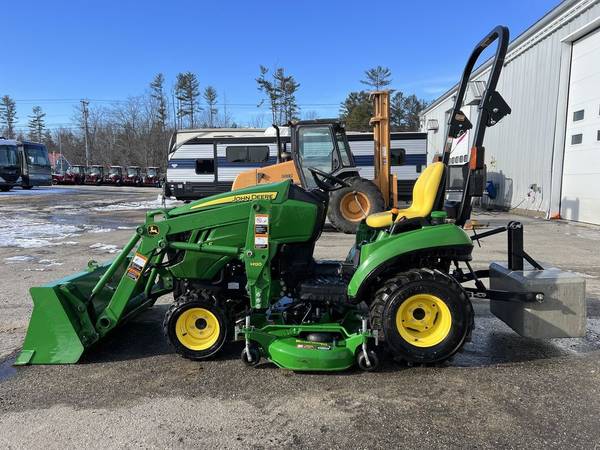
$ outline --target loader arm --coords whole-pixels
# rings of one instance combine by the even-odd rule
[[[154,304],[157,298],[173,290],[173,280],[181,275],[210,280],[227,262],[235,259],[241,261],[245,267],[250,307],[259,309],[268,307],[271,293],[269,262],[277,250],[277,243],[264,246],[255,245],[257,235],[256,216],[269,216],[273,204],[286,196],[290,181],[222,194],[177,208],[147,211],[145,223],[137,228],[135,234],[111,263],[99,265],[91,260],[86,271],[31,290],[34,308],[23,349],[14,364],[60,364],[77,362],[85,351],[125,321]],[[168,260],[167,252],[184,254],[183,259]],[[224,229],[223,236],[215,236],[210,230],[218,226]]]

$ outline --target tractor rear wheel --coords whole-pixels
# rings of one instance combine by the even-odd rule
[[[228,333],[228,321],[224,311],[210,294],[204,291],[193,291],[179,296],[166,313],[163,323],[163,330],[169,342],[176,352],[186,358],[196,360],[206,359],[217,353],[225,343]]]
[[[440,363],[450,358],[461,349],[470,336],[473,326],[473,307],[459,284],[441,272],[427,269],[414,269],[400,274],[387,280],[377,292],[370,308],[371,327],[378,331],[380,339],[383,340],[395,358],[411,363],[431,364]]]
[[[350,184],[350,187],[345,187],[330,193],[330,197],[328,215],[329,220],[336,229],[345,233],[356,233],[359,223],[369,215],[384,210],[385,204],[383,196],[375,184],[369,180],[359,177],[352,177],[345,180]]]

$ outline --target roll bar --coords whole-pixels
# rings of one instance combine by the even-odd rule
[[[482,196],[485,183],[485,152],[483,144],[486,128],[494,125],[511,112],[511,108],[496,90],[499,77],[502,70],[509,42],[509,29],[504,26],[497,26],[484,38],[477,45],[471,54],[464,69],[448,124],[448,133],[441,162],[448,165],[453,142],[455,138],[459,137],[473,127],[471,123],[461,109],[470,79],[476,63],[483,51],[497,40],[497,45],[490,72],[483,95],[478,106],[478,115],[477,122],[475,127],[469,162],[469,169],[464,180],[463,193],[459,211],[456,218],[456,225],[463,226],[470,216],[472,198]],[[443,197],[439,201],[444,202]]]

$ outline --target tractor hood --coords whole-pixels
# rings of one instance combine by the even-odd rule
[[[286,180],[282,182],[256,185],[251,187],[232,191],[204,198],[186,205],[169,210],[169,215],[171,217],[197,211],[206,208],[215,208],[229,205],[233,203],[251,202],[257,200],[270,200],[274,203],[282,203],[287,197],[291,180]]]

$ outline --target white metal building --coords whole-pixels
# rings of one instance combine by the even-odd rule
[[[485,143],[488,178],[496,184],[498,195],[491,203],[501,207],[530,211],[542,211],[549,218],[559,216],[570,220],[600,224],[600,0],[566,0],[511,42],[497,89],[512,108],[512,113],[487,131]],[[431,104],[421,115],[422,129],[428,132],[428,161],[443,148],[447,119],[453,103],[454,87]],[[476,81],[488,79],[490,61],[474,72],[470,95],[463,110],[475,124],[477,109],[477,98],[483,84]],[[452,153],[452,162],[460,163],[467,159],[468,137]]]

